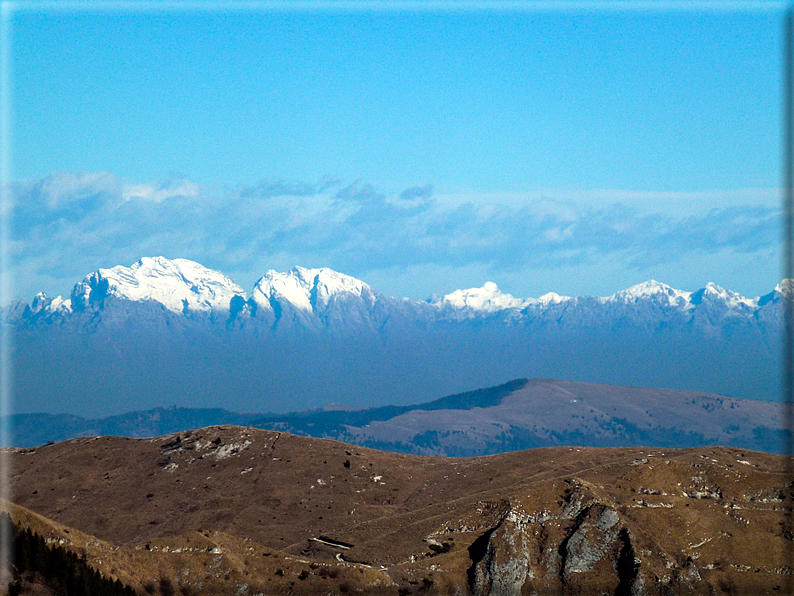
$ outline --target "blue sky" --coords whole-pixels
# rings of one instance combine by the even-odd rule
[[[665,10],[336,10],[326,5],[321,10],[139,11],[20,10],[13,16],[12,178],[17,180],[11,251],[14,294],[29,299],[34,292],[68,293],[72,284],[88,272],[154,255],[191,258],[226,272],[247,288],[270,267],[329,266],[364,279],[386,294],[421,297],[494,281],[518,297],[547,293],[608,294],[651,277],[691,291],[710,281],[753,296],[769,292],[780,279],[779,214],[781,99],[781,11],[769,9]]]

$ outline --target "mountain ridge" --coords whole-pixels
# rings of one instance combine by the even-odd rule
[[[538,378],[518,379],[496,386],[443,397],[427,402],[401,406],[391,405],[359,409],[315,409],[284,414],[237,413],[219,408],[158,408],[92,420],[73,416],[37,414],[12,416],[9,421],[16,432],[15,447],[33,447],[49,442],[90,435],[146,437],[221,424],[232,424],[333,440],[400,453],[442,456],[479,456],[532,448],[571,444],[594,447],[648,446],[682,448],[717,444],[780,453],[784,431],[779,425],[779,404],[735,399],[726,396],[661,389],[612,386]]]
[[[784,296],[790,296],[791,284],[785,280],[766,296],[749,299],[711,284],[695,292],[686,292],[652,280],[606,297],[545,295],[535,299],[515,298],[491,283],[427,301],[387,297],[364,282],[329,269],[295,268],[287,273],[267,272],[249,295],[227,277],[193,262],[154,258],[128,268],[102,270],[78,283],[71,299],[36,295],[31,305],[21,301],[5,308],[0,316],[11,329],[15,407],[20,412],[48,411],[56,403],[61,411],[97,417],[171,404],[190,407],[217,407],[220,401],[230,410],[288,412],[338,401],[353,407],[402,406],[517,378],[549,377],[615,385],[654,386],[767,400],[778,398],[781,386]]]
[[[118,266],[91,273],[75,285],[69,299],[38,293],[29,307],[23,299],[3,308],[5,320],[17,321],[34,318],[63,316],[95,306],[101,307],[107,299],[156,302],[174,313],[190,316],[224,313],[237,320],[243,314],[261,317],[275,324],[287,310],[295,320],[308,327],[316,327],[340,314],[333,309],[334,302],[356,300],[354,323],[378,324],[384,321],[372,315],[376,303],[387,302],[392,308],[407,305],[453,320],[479,318],[508,313],[514,317],[538,316],[540,310],[563,308],[588,303],[604,307],[652,302],[667,309],[685,313],[705,304],[718,305],[731,315],[753,316],[768,304],[774,303],[791,288],[790,280],[783,280],[770,292],[762,296],[749,298],[709,282],[704,288],[691,292],[676,289],[652,279],[604,297],[592,296],[568,297],[549,292],[538,298],[517,298],[502,292],[495,283],[488,281],[482,287],[456,290],[442,297],[423,301],[386,297],[361,280],[326,268],[307,269],[299,266],[282,273],[270,270],[256,282],[249,297],[242,287],[219,271],[211,270],[194,261],[159,257],[144,257],[130,267]]]

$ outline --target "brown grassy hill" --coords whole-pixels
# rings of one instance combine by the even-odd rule
[[[58,540],[77,530],[91,538],[74,541],[102,571],[146,592],[159,593],[161,577],[184,594],[375,593],[503,594],[536,593],[690,593],[751,594],[780,593],[792,571],[783,556],[787,544],[781,523],[787,484],[782,456],[719,447],[681,450],[555,447],[469,459],[432,458],[381,452],[335,442],[228,425],[201,429],[153,439],[83,438],[31,449],[11,450],[13,502],[47,519],[24,513],[30,524],[49,524]]]

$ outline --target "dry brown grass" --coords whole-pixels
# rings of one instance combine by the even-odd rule
[[[175,594],[379,593],[402,594],[467,592],[473,562],[470,546],[485,533],[515,518],[527,546],[532,590],[565,588],[569,594],[584,589],[573,574],[564,579],[544,552],[560,548],[590,506],[614,509],[629,535],[648,589],[657,581],[678,593],[780,593],[783,540],[781,529],[784,457],[720,447],[684,450],[642,449],[547,448],[472,459],[426,458],[374,451],[344,444],[260,430],[228,426],[206,428],[153,439],[83,438],[29,450],[11,450],[13,505],[6,504],[15,520],[62,544],[86,553],[92,565],[145,593],[162,593],[162,578],[170,581]],[[617,550],[615,545],[586,577],[615,591]],[[571,516],[571,501],[581,500],[581,512]],[[352,544],[352,548],[333,547],[328,541]]]

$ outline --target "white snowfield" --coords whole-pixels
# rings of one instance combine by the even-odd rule
[[[282,273],[270,270],[255,285],[252,295],[250,308],[260,320],[284,326],[296,325],[312,329],[332,328],[341,329],[352,327],[376,328],[380,325],[376,305],[388,301],[362,281],[327,268],[311,269],[296,267],[288,272]]]
[[[131,301],[154,301],[175,313],[188,316],[215,315],[227,316],[234,310],[241,310],[245,304],[259,316],[275,320],[288,314],[300,324],[308,326],[356,324],[377,325],[389,308],[411,307],[440,319],[462,320],[506,314],[516,318],[579,308],[603,307],[610,311],[689,313],[705,309],[722,317],[759,317],[766,320],[778,320],[782,315],[764,307],[794,293],[794,280],[784,280],[764,297],[749,298],[711,283],[696,292],[683,291],[653,280],[636,285],[606,297],[571,297],[548,293],[538,298],[518,298],[501,291],[495,283],[488,281],[483,287],[458,290],[437,299],[425,302],[383,297],[363,281],[326,268],[294,268],[287,272],[268,271],[255,285],[250,300],[240,286],[223,274],[190,260],[148,256],[129,267],[120,266],[100,270],[87,276],[75,286],[70,299],[50,298],[43,294],[36,295],[29,309],[32,315],[64,315],[102,303],[107,298]]]

